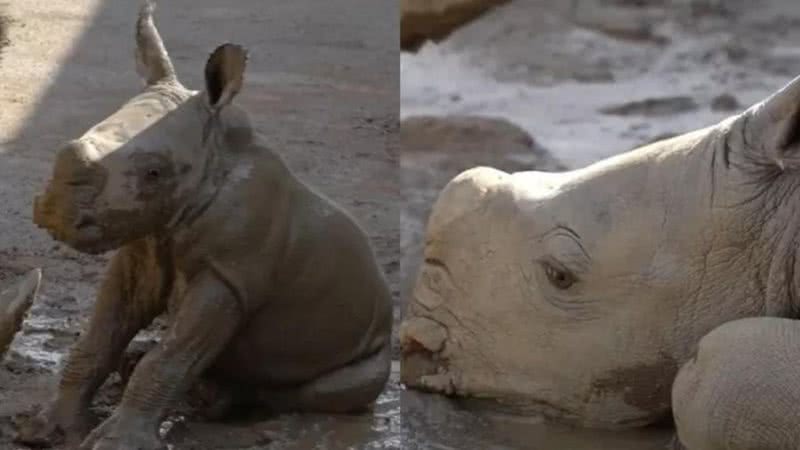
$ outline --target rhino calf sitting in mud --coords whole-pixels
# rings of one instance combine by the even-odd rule
[[[796,318],[800,312],[800,81],[799,77],[766,100],[718,124],[613,157],[578,170],[561,173],[521,172],[512,174],[486,167],[471,168],[450,181],[435,203],[426,230],[424,258],[400,335],[402,349],[401,380],[410,387],[453,395],[491,399],[500,408],[593,427],[616,428],[646,425],[674,415],[679,436],[689,450],[798,448],[798,349],[800,345],[800,321],[776,318]]]
[[[145,90],[97,125],[59,151],[47,190],[35,200],[34,222],[78,251],[97,253],[118,248],[109,266],[88,326],[68,356],[54,403],[19,430],[18,441],[43,446],[64,439],[69,447],[89,449],[151,449],[164,447],[157,433],[162,418],[175,399],[196,382],[210,383],[229,405],[254,406],[269,411],[355,412],[369,407],[385,386],[390,370],[391,303],[389,289],[365,233],[347,213],[297,179],[253,129],[247,114],[231,102],[241,88],[246,60],[244,48],[231,44],[220,45],[211,55],[205,68],[206,90],[198,93],[181,86],[152,19],[153,4],[145,5],[137,23],[137,66],[147,85]],[[89,407],[95,392],[114,369],[134,335],[165,311],[169,314],[170,326],[159,342],[135,367],[120,403],[112,415],[90,433]]]

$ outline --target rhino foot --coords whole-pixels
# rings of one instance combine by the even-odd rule
[[[43,415],[39,415],[34,417],[27,423],[21,426],[18,431],[15,442],[37,448],[47,448],[62,444],[66,442],[66,432],[54,422],[50,421],[49,418]]]
[[[46,448],[63,445],[67,448],[75,448],[83,439],[91,428],[89,418],[74,417],[70,420],[60,420],[54,411],[42,411],[20,427],[17,431],[15,442],[37,448]]]
[[[19,283],[15,286],[8,288],[0,293],[0,358],[4,355],[8,347],[21,327],[23,318],[30,308],[37,293],[41,280],[41,269],[35,269],[28,272]]]
[[[228,417],[239,402],[236,398],[236,391],[222,383],[209,378],[203,378],[191,387],[187,396],[189,405],[205,420],[214,421],[222,420]]]
[[[166,450],[168,447],[158,436],[154,431],[150,431],[147,427],[138,426],[138,424],[126,422],[120,419],[118,413],[115,413],[89,434],[80,446],[78,450],[127,450],[131,449],[144,450]]]

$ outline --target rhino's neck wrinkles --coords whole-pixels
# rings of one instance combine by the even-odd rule
[[[753,155],[756,149],[746,133],[748,116],[742,115],[727,123],[722,124],[726,132],[718,149],[724,156],[724,164],[716,164],[717,180],[724,180],[717,190],[724,189],[727,193],[718,208],[726,220],[732,222],[727,227],[727,231],[751,242],[745,259],[749,267],[740,267],[739,271],[752,270],[763,296],[763,312],[768,315],[795,316],[800,312],[800,271],[798,266],[800,247],[800,175],[792,170],[782,170],[779,166],[766,163]]]
[[[172,227],[164,234],[164,238],[171,240],[180,253],[191,254],[190,248],[200,243],[209,244],[213,241],[226,240],[226,235],[219,229],[235,230],[249,222],[244,217],[260,216],[261,231],[279,241],[284,241],[279,237],[288,231],[288,224],[292,219],[290,206],[295,193],[304,191],[304,185],[291,171],[282,158],[266,146],[255,134],[246,142],[232,141],[220,133],[219,143],[225,143],[208,152],[209,170],[198,187],[195,194],[180,210]]]
[[[762,225],[758,231],[757,247],[759,251],[754,255],[765,269],[761,270],[764,286],[765,314],[771,315],[796,317],[800,311],[800,271],[798,266],[800,247],[800,182],[799,174],[783,172],[768,178],[766,186],[752,206],[760,209],[760,214],[753,212],[743,220],[756,220],[751,226]]]

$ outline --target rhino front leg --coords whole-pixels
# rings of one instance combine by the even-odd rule
[[[800,420],[800,410],[796,407],[800,399],[800,386],[797,382],[800,377],[800,321],[776,318],[761,317],[744,319],[728,322],[713,330],[700,341],[695,357],[682,367],[673,383],[672,402],[677,434],[684,447],[674,447],[689,450],[790,450],[800,448],[800,431],[796,428]]]
[[[7,289],[0,293],[0,358],[2,358],[22,324],[22,320],[32,304],[38,290],[41,280],[41,269],[34,269],[26,274],[22,280],[16,286]]]
[[[241,321],[242,313],[237,298],[224,283],[209,272],[196,276],[190,284],[171,325],[157,346],[147,353],[134,370],[126,389],[121,403],[113,415],[90,434],[81,446],[81,450],[112,450],[131,449],[148,450],[165,448],[158,436],[158,428],[168,408],[175,399],[197,380],[202,373],[210,366],[232,337]]]
[[[125,348],[138,331],[149,324],[162,310],[157,301],[146,301],[135,294],[137,281],[133,258],[129,258],[125,250],[121,250],[114,257],[99,291],[88,327],[71,350],[61,374],[61,378],[54,402],[20,429],[17,438],[18,442],[36,446],[51,446],[63,440],[71,449],[82,441],[91,428],[92,417],[89,411],[90,404],[96,391],[115,368]]]

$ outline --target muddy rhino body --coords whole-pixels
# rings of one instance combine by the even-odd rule
[[[352,412],[367,408],[381,392],[390,373],[391,300],[389,290],[366,236],[354,220],[338,206],[299,180],[253,129],[246,112],[231,102],[242,87],[247,56],[243,47],[224,43],[211,54],[205,69],[206,91],[187,90],[178,80],[152,19],[153,4],[147,3],[137,23],[137,67],[148,87],[116,112],[59,151],[46,192],[35,200],[34,221],[60,240],[81,251],[92,253],[118,249],[108,268],[88,326],[68,357],[54,403],[20,431],[19,441],[46,446],[64,438],[69,446],[90,449],[163,448],[157,433],[162,418],[176,398],[193,386],[205,387],[197,392],[215,393],[208,399],[217,415],[235,406],[255,406],[268,411]],[[110,418],[90,432],[89,406],[96,390],[118,365],[126,347],[135,334],[164,312],[169,315],[169,327],[158,344],[141,359],[130,376],[122,401]]]

